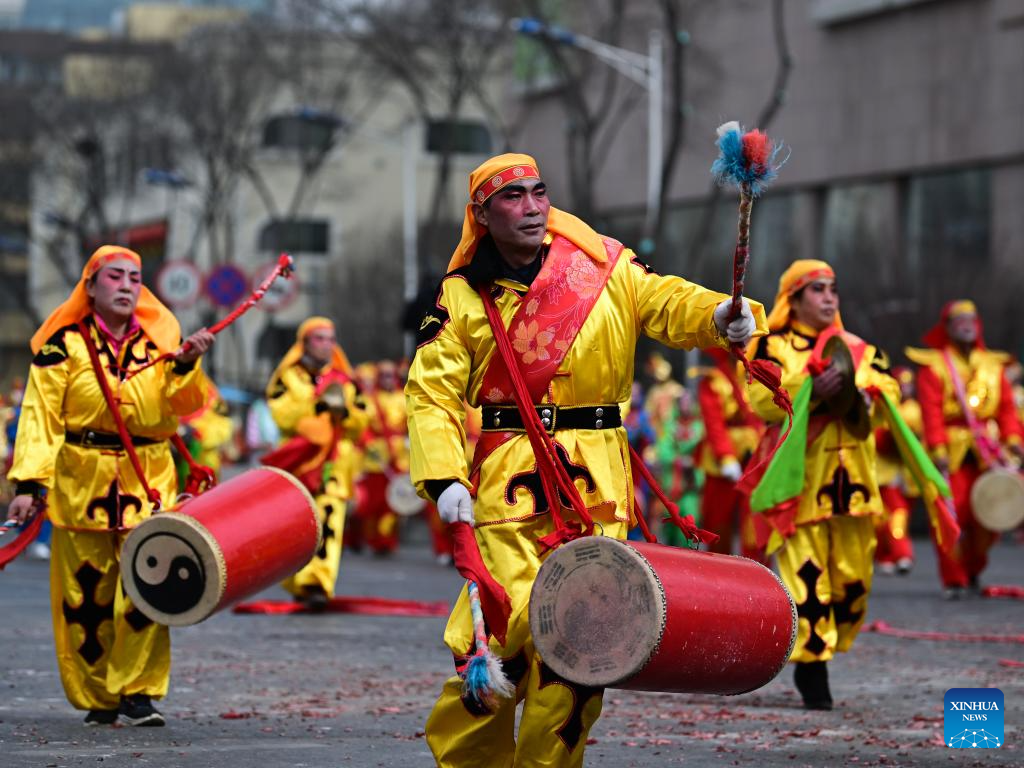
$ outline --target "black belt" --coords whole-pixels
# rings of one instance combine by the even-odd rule
[[[623,424],[618,404],[607,404],[596,406],[558,406],[551,404],[534,405],[544,429],[550,434],[557,430],[572,429],[608,429],[619,428]],[[482,406],[482,432],[525,432],[525,428],[517,406]]]
[[[123,445],[119,435],[90,430],[83,433],[65,432],[65,443],[85,447],[89,447],[101,449],[123,449]],[[166,441],[156,439],[132,436],[132,444],[137,447],[152,445]]]

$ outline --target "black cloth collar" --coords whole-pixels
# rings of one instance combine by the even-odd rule
[[[516,268],[509,265],[501,256],[491,236],[487,234],[479,241],[473,258],[466,268],[466,275],[471,285],[475,287],[490,285],[499,279],[506,279],[520,283],[529,287],[539,273],[547,253],[547,246],[543,247],[535,260],[524,267]]]

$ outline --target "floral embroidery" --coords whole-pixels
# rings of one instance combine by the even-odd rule
[[[489,402],[494,403],[499,403],[506,402],[508,399],[502,390],[496,387],[492,387],[486,394],[484,399]]]
[[[538,298],[534,297],[529,301],[525,310],[527,316],[533,316],[537,311],[539,307],[540,303]]]
[[[591,296],[602,287],[603,279],[601,271],[593,261],[581,251],[576,251],[572,256],[571,262],[565,270],[565,275],[569,288],[580,297],[586,298]]]
[[[516,326],[513,347],[520,355],[524,364],[528,365],[537,360],[550,360],[550,354],[547,349],[548,345],[553,341],[555,334],[551,328],[540,331],[537,321],[531,321],[527,323],[521,323]]]

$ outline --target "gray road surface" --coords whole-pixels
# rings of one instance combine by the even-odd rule
[[[444,620],[343,615],[289,616],[218,615],[197,626],[173,631],[173,668],[170,694],[160,706],[169,721],[166,729],[85,728],[63,697],[53,655],[48,602],[48,567],[42,562],[17,562],[0,575],[0,644],[5,651],[0,680],[0,767],[94,766],[171,767],[432,766],[423,735],[424,723],[443,679],[450,673],[450,657],[440,641]],[[1024,644],[910,640],[865,633],[851,651],[830,664],[837,709],[827,714],[802,711],[788,670],[760,692],[735,698],[609,692],[587,754],[587,766],[979,766],[1024,764],[1021,736],[1024,670],[1004,661],[1024,662]],[[877,577],[868,616],[907,629],[1022,636],[1024,632],[1024,602],[1005,599],[978,599],[948,604],[939,597],[931,548],[919,542],[919,566],[909,578]],[[345,553],[339,593],[452,601],[460,583],[455,571],[435,565],[422,542],[389,560]],[[1006,696],[1006,746],[997,750],[952,751],[941,745],[943,692],[950,687],[999,686]],[[1005,542],[995,548],[988,583],[1024,584],[1024,547]]]

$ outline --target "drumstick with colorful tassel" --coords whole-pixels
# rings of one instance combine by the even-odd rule
[[[514,693],[515,689],[503,671],[500,659],[490,650],[478,588],[475,582],[469,581],[467,586],[474,629],[475,650],[466,667],[463,682],[463,694],[474,700],[488,711],[493,712],[498,707],[498,698],[510,698]]]
[[[756,129],[745,132],[737,121],[729,121],[718,127],[716,144],[720,152],[710,170],[720,184],[733,184],[739,189],[740,197],[737,239],[734,251],[732,298],[729,320],[738,319],[742,310],[742,299],[750,255],[750,226],[753,201],[777,175],[778,170],[787,158],[778,159],[782,147],[771,140],[765,133]],[[749,361],[742,344],[731,344],[731,352],[744,366],[749,380],[757,380],[772,392],[774,403],[790,417],[786,429],[775,450],[780,446],[791,429],[793,409],[790,395],[781,385],[780,371],[773,364],[760,360]],[[766,466],[774,454],[774,452],[756,467]],[[748,469],[748,477],[757,474],[753,466]]]

